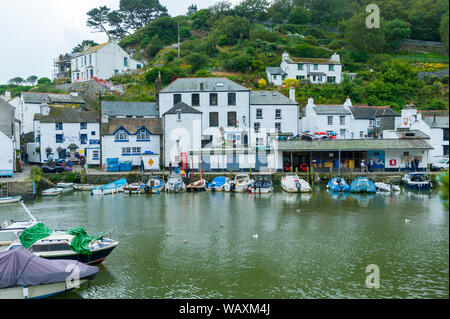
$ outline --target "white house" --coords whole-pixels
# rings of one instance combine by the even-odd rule
[[[111,38],[108,42],[92,47],[86,46],[84,51],[79,54],[72,57],[71,60],[71,83],[87,81],[93,79],[109,80],[114,75],[128,72],[132,70],[143,68],[144,63],[134,59],[124,50],[120,47],[115,39]]]
[[[27,134],[33,132],[34,128],[33,127],[34,115],[41,113],[41,105],[45,104],[52,105],[75,105],[85,109],[86,103],[77,93],[67,94],[40,93],[36,92],[22,92],[19,105],[18,116],[21,122],[22,126],[22,130],[21,134]]]
[[[143,161],[145,170],[160,170],[161,144],[163,131],[161,120],[158,115],[156,103],[152,102],[102,102],[101,108],[102,116],[102,164],[105,165],[111,157],[117,159],[121,162],[131,161],[133,166],[140,166]]]
[[[421,114],[423,120],[430,128],[430,133],[431,145],[433,146],[433,150],[430,153],[429,161],[434,162],[439,159],[439,157],[445,156],[449,156],[449,114],[448,110],[426,110],[418,112]]]
[[[16,97],[12,98],[11,93],[7,90],[4,95],[0,96],[0,99],[2,99],[8,103],[14,108],[15,122],[15,130],[14,134],[15,138],[15,148],[16,150],[20,150],[20,137],[22,133],[22,127],[20,115],[20,97]]]
[[[383,138],[383,131],[388,130],[395,130],[398,126],[400,122],[400,114],[394,111],[388,106],[351,106],[350,109],[353,115],[353,121],[351,125],[351,135],[355,138]]]
[[[15,137],[15,124],[14,107],[2,99],[0,99],[0,144],[1,148],[0,157],[0,176],[9,176],[13,178],[15,169],[15,146],[16,142]]]
[[[51,106],[45,104],[41,106],[41,112],[35,115],[34,122],[34,131],[35,143],[27,143],[28,157],[29,162],[37,162],[44,163],[50,160],[63,160],[68,159],[75,160],[81,155],[85,157],[89,165],[98,165],[100,162],[100,131],[99,116],[97,112],[93,111],[84,111],[76,106],[67,106],[63,107]]]
[[[330,59],[318,58],[304,58],[290,57],[288,52],[284,52],[282,56],[282,61],[279,68],[271,68],[273,67],[266,68],[266,72],[269,83],[273,83],[278,86],[282,85],[284,80],[287,79],[308,80],[314,84],[335,83],[339,84],[342,80],[342,65],[340,62],[340,56],[336,53],[332,55]]]

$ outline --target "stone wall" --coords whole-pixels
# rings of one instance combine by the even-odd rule
[[[30,181],[16,181],[12,182],[6,182],[0,183],[0,193],[5,194],[5,190],[7,190],[7,195],[10,196],[22,196],[22,199],[29,200],[27,199],[32,199],[34,198],[33,189],[33,183]]]

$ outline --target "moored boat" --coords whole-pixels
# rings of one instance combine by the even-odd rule
[[[375,185],[369,178],[365,177],[358,177],[351,183],[350,187],[350,191],[354,193],[376,193],[376,187]]]
[[[152,177],[154,176],[150,177],[145,185],[145,191],[148,193],[159,193],[164,190],[165,184],[163,180],[159,177]]]
[[[99,270],[97,267],[85,265],[75,261],[63,260],[48,260],[37,257],[22,246],[21,246],[0,253],[0,299],[38,299],[50,297],[78,287],[86,282],[95,278]],[[72,283],[69,278],[74,278]]]
[[[95,188],[91,191],[92,196],[93,195],[103,195],[115,193],[122,192],[124,188],[127,184],[127,180],[124,178],[114,182]]]
[[[309,184],[309,183],[304,180],[299,178],[296,174],[292,173],[289,173],[284,176],[281,180],[281,186],[283,190],[289,193],[302,193],[311,192],[312,190]]]
[[[396,185],[379,182],[376,182],[374,183],[377,190],[377,191],[382,192],[389,192],[400,191],[400,189],[399,185]]]
[[[228,178],[221,176],[217,176],[209,183],[207,183],[207,190],[214,191],[223,191],[224,189],[225,183],[226,185],[229,181],[229,178]]]
[[[182,179],[182,178],[181,174],[174,173],[174,174],[169,175],[167,183],[165,185],[165,191],[168,192],[182,192],[186,191],[186,186]]]
[[[55,186],[58,188],[67,189],[73,189],[74,187],[74,183],[61,183],[63,182],[59,183]]]
[[[195,191],[206,191],[207,187],[207,184],[205,180],[203,179],[196,181],[186,186],[186,191],[192,192]]]
[[[74,184],[74,188],[75,190],[84,191],[91,191],[95,188],[101,187],[101,185],[83,184]]]
[[[145,184],[141,182],[137,182],[139,183],[135,183],[127,184],[124,188],[124,192],[129,193],[137,194],[144,193],[145,191]]]
[[[254,181],[254,180],[249,177],[249,175],[245,174],[239,174],[235,176],[234,180],[229,180],[224,186],[224,190],[227,192],[248,192],[253,185]]]
[[[42,191],[42,196],[57,196],[61,194],[62,193],[62,189],[58,188],[52,188]]]
[[[21,200],[21,196],[11,196],[9,197],[0,197],[0,204],[4,204],[17,202]]]
[[[257,175],[255,178],[255,182],[251,188],[251,192],[253,193],[257,193],[262,194],[274,192],[273,183],[270,175]]]
[[[413,172],[415,173],[410,173],[405,175],[402,179],[405,184],[408,188],[423,190],[428,190],[433,187],[432,186],[432,181],[428,178],[426,174],[418,172]]]
[[[327,187],[330,191],[337,192],[348,192],[350,189],[349,185],[347,183],[344,178],[339,177],[335,177],[330,179],[327,185]]]

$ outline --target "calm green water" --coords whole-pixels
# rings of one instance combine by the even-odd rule
[[[312,194],[289,195],[279,191],[270,195],[258,195],[219,193],[199,193],[144,195],[127,195],[123,194],[93,197],[87,193],[74,193],[55,198],[43,198],[27,204],[36,217],[55,229],[83,226],[90,234],[118,226],[111,236],[121,242],[100,268],[99,274],[90,287],[81,288],[64,296],[71,298],[449,298],[449,219],[436,190],[427,195],[403,190],[399,195],[359,195],[349,194],[332,197],[323,187],[316,186]],[[370,263],[380,266],[380,289],[368,289],[365,284],[366,276],[365,269]],[[13,217],[17,219],[25,217],[19,205],[1,205],[0,210],[0,221]],[[251,237],[255,234],[259,235],[257,239]]]

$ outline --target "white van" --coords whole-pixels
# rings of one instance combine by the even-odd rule
[[[442,158],[442,159],[435,163],[432,163],[430,166],[430,168],[433,172],[433,170],[437,171],[441,171],[448,170],[449,168],[449,158]]]

